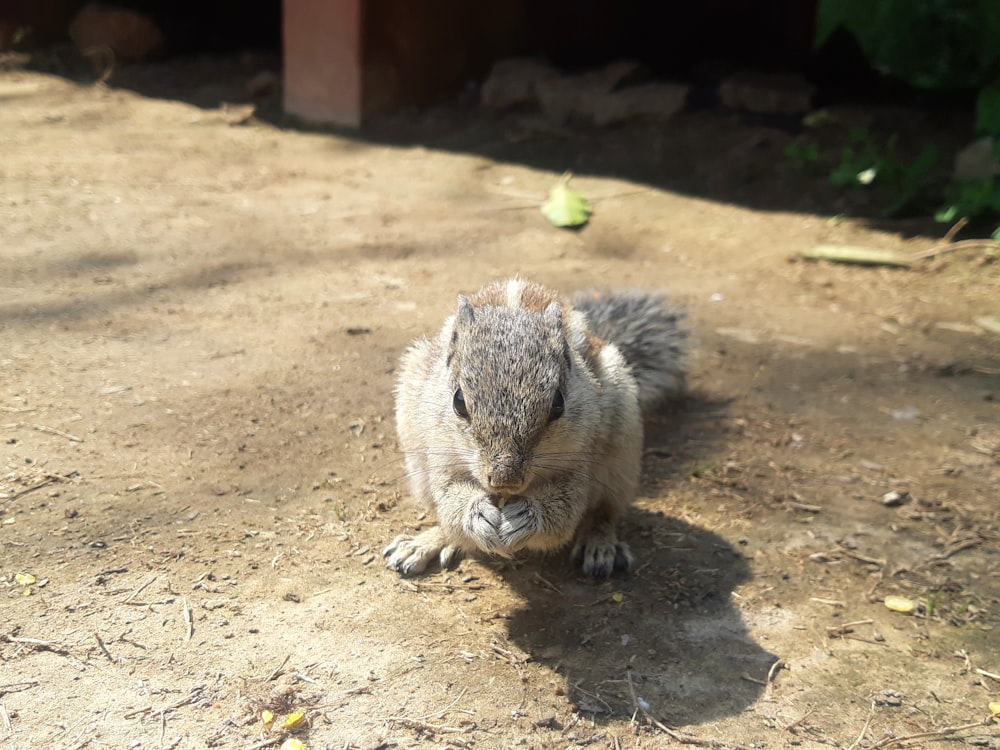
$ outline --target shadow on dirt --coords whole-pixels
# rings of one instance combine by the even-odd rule
[[[852,216],[868,220],[873,226],[914,235],[939,235],[940,229],[923,210],[909,212],[914,217],[904,222],[886,213],[898,196],[895,190],[844,191],[831,182],[825,161],[816,171],[796,166],[785,150],[805,133],[800,117],[781,115],[759,115],[715,106],[690,108],[666,122],[631,122],[612,127],[547,122],[538,110],[499,112],[481,108],[473,95],[459,95],[441,104],[420,109],[410,108],[372,119],[361,131],[304,122],[284,112],[279,89],[254,97],[246,87],[255,72],[279,70],[281,62],[274,54],[182,57],[167,61],[117,66],[107,84],[110,88],[130,90],[146,97],[181,101],[203,109],[229,108],[233,105],[253,107],[244,124],[260,123],[291,131],[325,134],[350,139],[361,146],[420,147],[452,153],[475,154],[500,163],[522,164],[537,169],[627,180],[661,190],[764,210]],[[947,151],[963,146],[970,114],[961,108],[895,106],[889,101],[883,106],[866,105],[862,119],[875,138],[898,137],[904,159],[929,140]],[[36,54],[27,67],[44,72],[51,72],[84,85],[95,83],[95,74],[73,49],[58,49],[53,52]],[[847,140],[848,124],[831,127],[822,148],[837,155]],[[933,179],[946,179],[947,160],[939,160]]]
[[[504,578],[527,602],[512,615],[507,625],[509,637],[519,648],[563,676],[568,697],[581,711],[620,718],[631,715],[639,702],[660,720],[676,724],[696,724],[739,713],[760,696],[768,671],[777,658],[753,641],[730,596],[734,588],[752,576],[747,561],[740,552],[718,535],[672,515],[664,500],[656,500],[665,507],[631,508],[622,525],[622,537],[628,540],[638,560],[633,574],[603,582],[584,580],[565,555],[554,556],[542,565],[530,564],[501,572]],[[677,458],[683,455],[685,462],[721,435],[722,403],[694,396],[666,406],[647,427],[645,483],[664,481],[677,474]]]
[[[505,578],[528,602],[511,616],[508,626],[509,637],[526,653],[565,677],[567,694],[580,711],[619,718],[633,714],[636,702],[644,702],[655,717],[672,724],[695,724],[737,714],[759,697],[769,669],[777,658],[752,640],[740,614],[730,601],[731,590],[751,575],[744,557],[716,534],[660,513],[637,511],[630,514],[624,530],[640,563],[632,576],[596,585],[582,580],[566,561],[547,567],[544,579],[533,566],[505,573]]]

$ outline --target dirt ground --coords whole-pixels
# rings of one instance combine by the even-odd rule
[[[713,748],[952,746],[1000,747],[987,705],[1000,697],[1000,338],[975,324],[977,316],[1000,316],[1000,274],[978,251],[950,253],[910,271],[791,262],[796,253],[824,242],[917,252],[937,244],[941,229],[919,223],[865,220],[865,196],[839,197],[824,179],[794,171],[780,156],[792,135],[770,124],[713,112],[688,112],[667,125],[602,130],[547,128],[528,115],[486,115],[462,105],[387,118],[363,138],[285,129],[259,118],[214,84],[178,86],[185,99],[9,68],[0,77],[0,748],[265,748],[295,736],[308,748],[618,748],[692,745]],[[602,286],[666,288],[688,310],[695,339],[689,397],[649,420],[643,490],[623,529],[640,563],[632,575],[601,582],[583,580],[563,557],[464,561],[454,570],[403,581],[383,567],[379,549],[398,533],[430,524],[409,498],[392,419],[394,367],[409,340],[436,330],[460,293],[513,273],[565,290]],[[567,168],[596,205],[592,223],[579,233],[553,229],[536,209],[548,189]],[[889,594],[915,601],[912,615],[887,609]],[[913,131],[931,133],[940,123],[903,113]],[[279,726],[300,709],[306,718],[286,732]]]

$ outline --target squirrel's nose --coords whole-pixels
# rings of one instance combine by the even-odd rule
[[[520,489],[523,483],[521,479],[514,479],[502,478],[497,474],[491,473],[487,475],[488,489],[496,493],[515,494],[516,490]]]
[[[486,477],[488,487],[492,492],[514,494],[524,485],[524,478],[523,463],[513,457],[502,457],[491,462]]]

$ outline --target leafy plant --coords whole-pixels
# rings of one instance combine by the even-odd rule
[[[992,136],[1000,140],[1000,85],[995,84],[981,89],[977,97],[976,105],[975,126],[979,133]]]
[[[820,0],[817,12],[817,47],[840,25],[853,34],[875,67],[920,88],[937,88],[980,87],[992,84],[1000,67],[1000,4],[993,0],[878,0]]]
[[[953,181],[947,188],[945,206],[936,213],[935,218],[940,222],[951,223],[962,217],[973,217],[991,214],[1000,216],[1000,180],[996,177],[982,179]]]
[[[818,143],[811,141],[802,142],[794,141],[786,146],[784,150],[784,156],[795,167],[801,169],[819,162],[821,158]]]
[[[953,180],[946,189],[945,204],[937,213],[935,217],[938,221],[950,223],[962,217],[970,218],[982,216],[1000,216],[1000,177],[993,176],[985,178]],[[1000,159],[1000,84],[984,87],[979,93],[976,102],[975,126],[978,133],[993,139],[992,155],[996,159]]]
[[[929,173],[938,162],[940,155],[939,149],[932,145],[925,146],[914,161],[908,162],[897,153],[898,136],[891,134],[882,145],[868,129],[855,127],[849,131],[847,141],[836,157],[822,154],[814,141],[796,142],[785,148],[785,155],[793,165],[800,168],[814,164],[829,164],[828,179],[835,186],[841,188],[866,187],[876,183],[884,186],[895,193],[895,198],[885,212],[888,216],[897,214],[912,203],[926,186]]]
[[[962,88],[978,90],[975,111],[975,129],[979,135],[993,137],[993,154],[1000,160],[1000,86],[997,82],[1000,71],[1000,2],[994,0],[865,0],[820,0],[817,13],[817,47],[839,26],[853,34],[874,67],[917,88],[936,89]],[[945,204],[936,216],[940,221],[953,221],[958,218],[1000,214],[1000,180],[988,179],[953,181],[946,189]],[[900,201],[911,191],[934,164],[927,149],[898,179],[902,182]],[[856,150],[843,153],[839,167],[830,175],[835,184],[851,185],[851,171],[866,161]],[[880,166],[873,163],[873,167],[863,167],[854,173],[854,178],[884,179],[884,164]]]

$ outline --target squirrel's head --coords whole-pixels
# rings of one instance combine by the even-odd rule
[[[558,302],[552,301],[540,312],[508,305],[474,307],[466,297],[459,297],[458,309],[448,348],[446,362],[450,376],[453,412],[460,429],[474,441],[477,465],[471,468],[488,492],[502,499],[524,493],[537,478],[546,472],[532,462],[537,450],[543,442],[557,438],[564,415],[574,408],[572,394],[567,393],[572,362],[563,327],[563,308]]]

